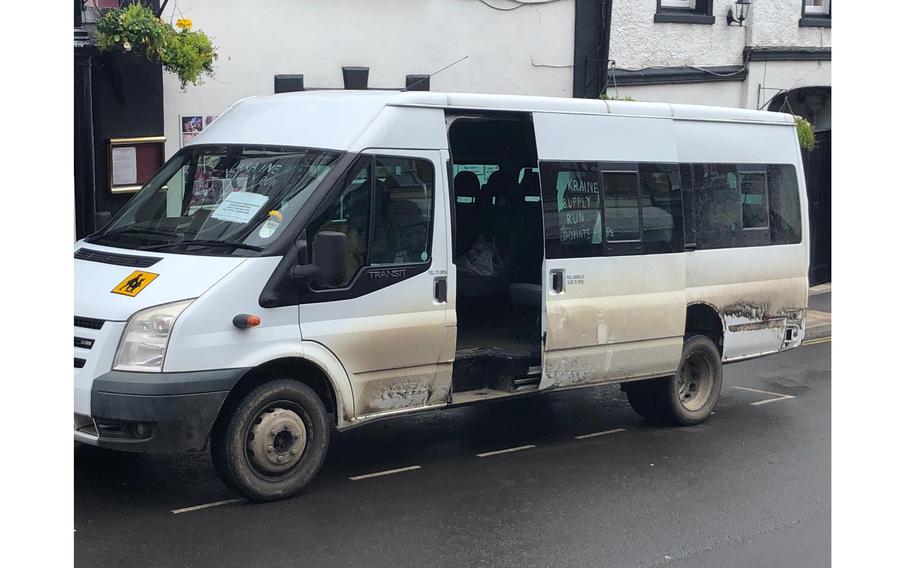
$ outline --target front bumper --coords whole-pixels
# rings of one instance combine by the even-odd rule
[[[228,394],[247,370],[243,368],[179,373],[148,373],[111,371],[95,378],[91,390],[91,416],[95,427],[74,429],[74,437],[76,441],[111,449],[125,451],[159,453],[182,451],[196,451],[205,449],[213,425]]]

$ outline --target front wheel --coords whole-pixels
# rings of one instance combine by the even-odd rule
[[[326,454],[330,437],[330,424],[323,402],[310,387],[293,379],[279,378],[256,387],[232,408],[212,435],[211,451],[215,468],[224,483],[254,501],[269,501],[287,498],[301,491],[320,469]]]
[[[622,386],[634,410],[647,420],[682,425],[693,425],[701,423],[709,416],[717,402],[722,386],[722,364],[718,348],[712,340],[703,335],[693,335],[685,339],[680,363],[675,376],[636,382]]]

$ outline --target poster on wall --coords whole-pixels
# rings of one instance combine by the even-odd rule
[[[212,123],[220,115],[180,115],[180,143],[182,147],[189,143],[193,138]]]

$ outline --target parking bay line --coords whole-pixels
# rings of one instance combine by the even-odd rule
[[[531,445],[527,445],[504,449],[480,453],[476,454],[477,456],[482,458],[496,455],[508,453],[515,452],[527,449],[531,449],[537,446],[532,444]]]
[[[809,346],[824,343],[828,343],[832,341],[832,336],[825,337],[804,341],[801,344],[805,346]]]
[[[579,440],[591,438],[606,435],[625,431],[624,427],[611,430],[591,433],[582,435],[574,436],[574,439]]]
[[[414,465],[405,467],[382,471],[366,474],[349,477],[350,480],[354,481],[377,477],[389,475],[398,473],[420,469],[421,465]]]
[[[235,499],[231,499],[204,504],[178,509],[170,511],[174,514],[178,514],[190,512],[209,508],[224,505],[242,502],[246,500],[239,498]]]
[[[733,385],[730,385],[734,388],[762,394],[766,394],[775,397],[750,403],[750,405],[756,406],[778,401],[796,398],[794,395],[789,395],[780,393],[776,393],[752,388]]]

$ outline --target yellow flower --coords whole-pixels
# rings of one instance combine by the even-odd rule
[[[191,19],[179,18],[176,23],[176,27],[180,29],[185,29],[189,30],[192,26],[192,22]]]

